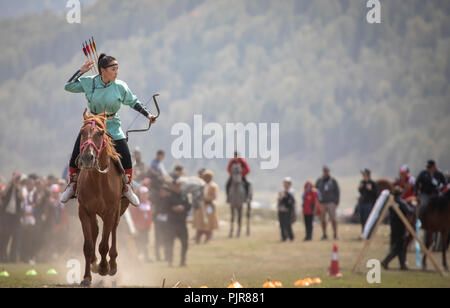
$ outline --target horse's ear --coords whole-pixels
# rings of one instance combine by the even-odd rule
[[[86,120],[88,116],[88,110],[89,109],[85,108],[83,115],[84,120]]]

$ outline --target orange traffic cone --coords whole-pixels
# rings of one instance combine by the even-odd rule
[[[331,264],[329,272],[329,276],[338,277],[342,277],[342,275],[339,271],[339,264],[338,251],[337,244],[334,244],[333,248],[333,252],[331,256]]]

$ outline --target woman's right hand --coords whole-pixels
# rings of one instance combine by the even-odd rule
[[[93,66],[95,64],[91,61],[86,61],[82,66],[80,69],[80,72],[83,74],[90,70]]]

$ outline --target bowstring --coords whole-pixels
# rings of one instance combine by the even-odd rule
[[[133,125],[139,116],[141,114],[139,113],[138,112],[134,119],[128,127],[126,131],[129,131],[130,129]],[[147,103],[143,105],[143,107],[147,107],[148,103],[149,104],[151,100],[151,97],[147,102]]]

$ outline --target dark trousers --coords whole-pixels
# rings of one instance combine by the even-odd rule
[[[188,232],[187,227],[185,222],[174,222],[169,224],[168,241],[168,252],[167,261],[172,265],[173,257],[173,248],[175,239],[178,238],[181,242],[181,254],[180,265],[185,265],[186,260],[186,256],[188,248]]]
[[[361,203],[360,206],[360,221],[362,226],[362,230],[364,230],[364,227],[370,215],[373,205],[372,203]]]
[[[22,231],[22,227],[19,216],[7,213],[1,214],[0,229],[0,262],[17,262],[20,256],[21,240]],[[7,251],[8,243],[12,241],[9,255],[8,257]]]
[[[154,227],[155,239],[155,257],[157,261],[161,261],[160,253],[162,248],[164,255],[164,259],[167,260],[168,254],[167,249],[168,251],[168,243],[167,239],[168,235],[168,224],[167,222],[163,222],[156,220],[155,219],[153,223]]]
[[[291,214],[289,211],[285,212],[279,211],[278,213],[280,228],[282,241],[286,241],[284,240],[289,239],[292,241],[294,240],[294,235],[292,229],[292,219]]]
[[[304,219],[306,232],[306,240],[310,240],[312,239],[313,227],[313,215],[304,215]]]
[[[400,264],[401,268],[405,268],[406,256],[404,247],[405,243],[405,229],[403,226],[393,227],[391,225],[391,249],[389,253],[384,260],[383,263],[387,265],[396,257],[398,257]]]
[[[122,139],[120,140],[116,140],[114,141],[114,145],[116,150],[121,156],[121,161],[122,165],[125,170],[130,169],[132,169],[132,163],[131,156],[126,139]],[[76,164],[76,160],[80,153],[80,148],[81,134],[80,132],[75,143],[70,161],[69,165],[73,168],[78,168]]]

